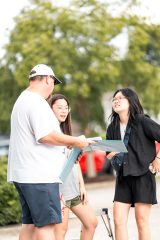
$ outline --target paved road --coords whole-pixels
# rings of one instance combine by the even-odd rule
[[[114,182],[107,182],[98,186],[98,184],[93,185],[89,185],[87,190],[89,197],[91,203],[95,210],[96,209],[100,209],[103,207],[107,207],[109,210],[109,214],[111,219],[112,229],[113,229],[112,207],[112,204],[114,192]],[[158,204],[153,206],[150,220],[151,228],[152,240],[160,240],[160,203]],[[132,208],[129,215],[128,229],[129,235],[129,240],[138,240],[136,225],[134,217],[134,208]],[[111,240],[111,238],[107,237],[107,232],[101,219],[100,217],[98,227],[95,234],[94,240]],[[80,238],[76,238],[78,230],[78,225],[75,226],[71,225],[70,229],[68,232],[66,240],[77,240]],[[157,179],[157,190],[158,202],[160,202],[160,179]],[[70,219],[70,224],[72,223]]]
[[[112,227],[113,229],[112,208],[112,203],[114,191],[114,187],[115,181],[110,181],[112,182],[104,182],[100,183],[88,184],[86,186],[90,202],[97,213],[102,208],[106,207],[109,209],[109,213],[111,220]],[[153,205],[151,217],[150,221],[151,225],[152,240],[159,240],[160,238],[160,204],[158,204],[154,206]],[[69,221],[69,229],[66,238],[66,240],[78,240],[79,238],[80,227],[81,227],[80,223],[75,217],[71,217]],[[20,227],[21,226],[11,226],[13,227],[4,228],[0,228],[0,240],[18,240],[18,234]],[[137,235],[136,224],[134,218],[134,209],[131,209],[129,217],[128,228],[129,236],[129,240],[136,240],[138,239]],[[100,216],[98,216],[99,223],[94,237],[94,240],[112,240],[108,236],[103,222]],[[160,203],[160,180],[158,177],[157,182],[157,192],[158,200]]]

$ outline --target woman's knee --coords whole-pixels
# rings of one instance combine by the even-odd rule
[[[128,219],[128,216],[130,208],[131,205],[129,204],[124,203],[115,201],[114,203],[113,212],[114,223],[115,227],[126,227]]]
[[[68,228],[69,227],[65,226],[62,228],[62,232],[63,236],[65,236],[67,232]]]
[[[135,215],[136,221],[138,226],[143,228],[144,227],[148,225],[149,225],[149,219],[150,215],[151,205],[149,205],[137,204],[136,207],[135,211]]]
[[[83,224],[84,228],[88,229],[92,229],[93,230],[97,227],[98,223],[98,221],[96,217],[95,217],[91,219],[87,222]]]
[[[98,219],[95,217],[92,222],[92,225],[94,229],[97,227],[98,223]]]
[[[141,215],[141,216],[136,217],[136,221],[138,226],[141,228],[143,228],[147,226],[148,224],[149,226],[149,219],[144,216]]]
[[[113,218],[115,227],[119,227],[119,228],[127,225],[127,219],[122,216],[114,216],[114,220]]]
[[[57,240],[59,237],[59,239],[63,239],[65,236],[67,232],[68,228],[67,226],[62,226],[62,225],[58,227],[55,227],[54,232]]]

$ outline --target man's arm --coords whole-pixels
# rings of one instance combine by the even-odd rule
[[[40,143],[47,144],[62,146],[68,146],[72,147],[83,148],[89,145],[96,142],[89,140],[85,138],[85,136],[76,137],[70,136],[62,133],[54,132],[53,132],[40,139],[39,140]]]

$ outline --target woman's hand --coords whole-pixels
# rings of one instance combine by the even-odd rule
[[[117,153],[118,155],[118,152],[109,152],[111,153],[107,154],[107,159],[111,160]]]
[[[80,187],[80,195],[82,202],[82,204],[87,204],[88,202],[87,192],[86,191],[84,187]]]
[[[157,173],[160,172],[160,159],[159,158],[155,158],[155,160],[153,160],[152,165],[153,170]]]

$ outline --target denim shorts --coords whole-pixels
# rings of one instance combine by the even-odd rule
[[[20,183],[14,182],[14,184],[19,194],[20,201],[22,210],[22,223],[25,224],[33,224],[37,227],[41,227],[46,225],[53,224],[61,223],[62,222],[61,213],[60,198],[59,191],[59,183],[30,184],[26,183]]]
[[[79,196],[78,196],[74,198],[66,201],[65,204],[68,208],[71,208],[80,204],[81,203],[82,203],[81,197]]]

